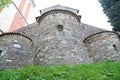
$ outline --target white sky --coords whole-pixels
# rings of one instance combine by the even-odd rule
[[[28,20],[29,24],[30,23],[32,22],[36,19],[34,18],[40,15],[39,10],[52,6],[59,4],[63,6],[65,6],[77,9],[79,10],[79,14],[82,15],[81,22],[92,25],[98,27],[105,29],[111,30],[112,27],[111,27],[110,23],[106,22],[108,21],[108,19],[105,14],[104,14],[101,6],[99,2],[97,1],[99,0],[35,0],[36,7],[32,10],[31,11],[30,16],[31,14],[31,19]]]

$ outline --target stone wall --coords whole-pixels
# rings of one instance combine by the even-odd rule
[[[118,34],[110,31],[105,31],[102,29],[97,28],[89,25],[84,24],[80,22],[80,18],[78,15],[66,10],[52,10],[47,12],[36,18],[38,22],[33,23],[15,31],[17,33],[7,33],[9,34],[4,33],[0,35],[0,68],[12,68],[17,67],[24,66],[33,62],[34,63],[40,65],[69,64],[77,64],[101,61],[109,59],[119,61],[120,59],[120,42]],[[28,36],[23,36],[26,35]]]
[[[32,40],[23,35],[16,33],[2,33],[4,34],[0,35],[0,69],[12,68],[24,66],[29,64],[33,62],[34,55],[31,50],[32,46]]]
[[[88,59],[86,50],[86,46],[85,48],[82,38],[83,40],[83,28],[80,24],[80,18],[75,14],[71,12],[63,10],[59,11],[57,10],[53,10],[44,14],[39,17],[40,18],[38,22],[39,23],[35,23],[24,28],[16,31],[22,34],[24,34],[28,36],[33,40],[34,44],[34,51],[35,57],[34,62],[37,64],[43,65],[60,64],[73,64],[86,63]]]
[[[85,47],[82,40],[80,38],[84,37],[83,36],[83,29],[80,25],[80,21],[79,23],[78,18],[76,19],[77,16],[75,17],[72,15],[68,13],[64,13],[59,11],[60,12],[55,12],[55,15],[54,12],[47,15],[40,21],[40,28],[38,34],[40,34],[40,36],[36,38],[38,40],[36,45],[38,50],[37,50],[38,52],[36,53],[35,62],[38,64],[43,64],[47,65],[54,64],[76,64],[83,63],[87,62],[86,48]]]
[[[117,34],[113,32],[102,32],[97,34],[96,34],[85,39],[84,41],[88,50],[88,52],[89,58],[96,62],[97,61],[108,60],[112,60],[119,61],[120,59],[120,40],[118,34]]]

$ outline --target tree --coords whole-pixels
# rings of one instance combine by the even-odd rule
[[[101,4],[103,8],[104,13],[106,14],[109,19],[108,22],[110,22],[113,27],[113,30],[116,31],[120,31],[120,0],[99,0],[99,1]]]
[[[12,3],[12,0],[0,0],[0,8],[5,8],[7,5],[7,8],[9,4]]]

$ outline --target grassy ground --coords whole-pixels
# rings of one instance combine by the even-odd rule
[[[105,61],[107,62],[95,63],[90,64],[76,65],[68,65],[52,66],[30,66],[30,65],[26,67],[17,69],[7,70],[3,70],[5,71],[1,70],[0,73],[0,80],[120,80],[120,62]]]

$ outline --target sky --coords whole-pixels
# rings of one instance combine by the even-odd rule
[[[79,10],[79,15],[80,15],[82,16],[81,21],[83,23],[84,23],[95,26],[101,28],[109,30],[112,30],[112,25],[111,27],[110,23],[107,22],[108,20],[107,16],[103,13],[103,10],[100,3],[99,4],[98,0],[34,0],[36,5],[36,7],[32,10],[31,11],[30,16],[31,14],[31,19],[28,20],[29,23],[31,23],[36,19],[34,19],[35,17],[40,15],[39,10],[52,6],[60,4],[58,5],[60,5],[69,7],[74,8]]]

